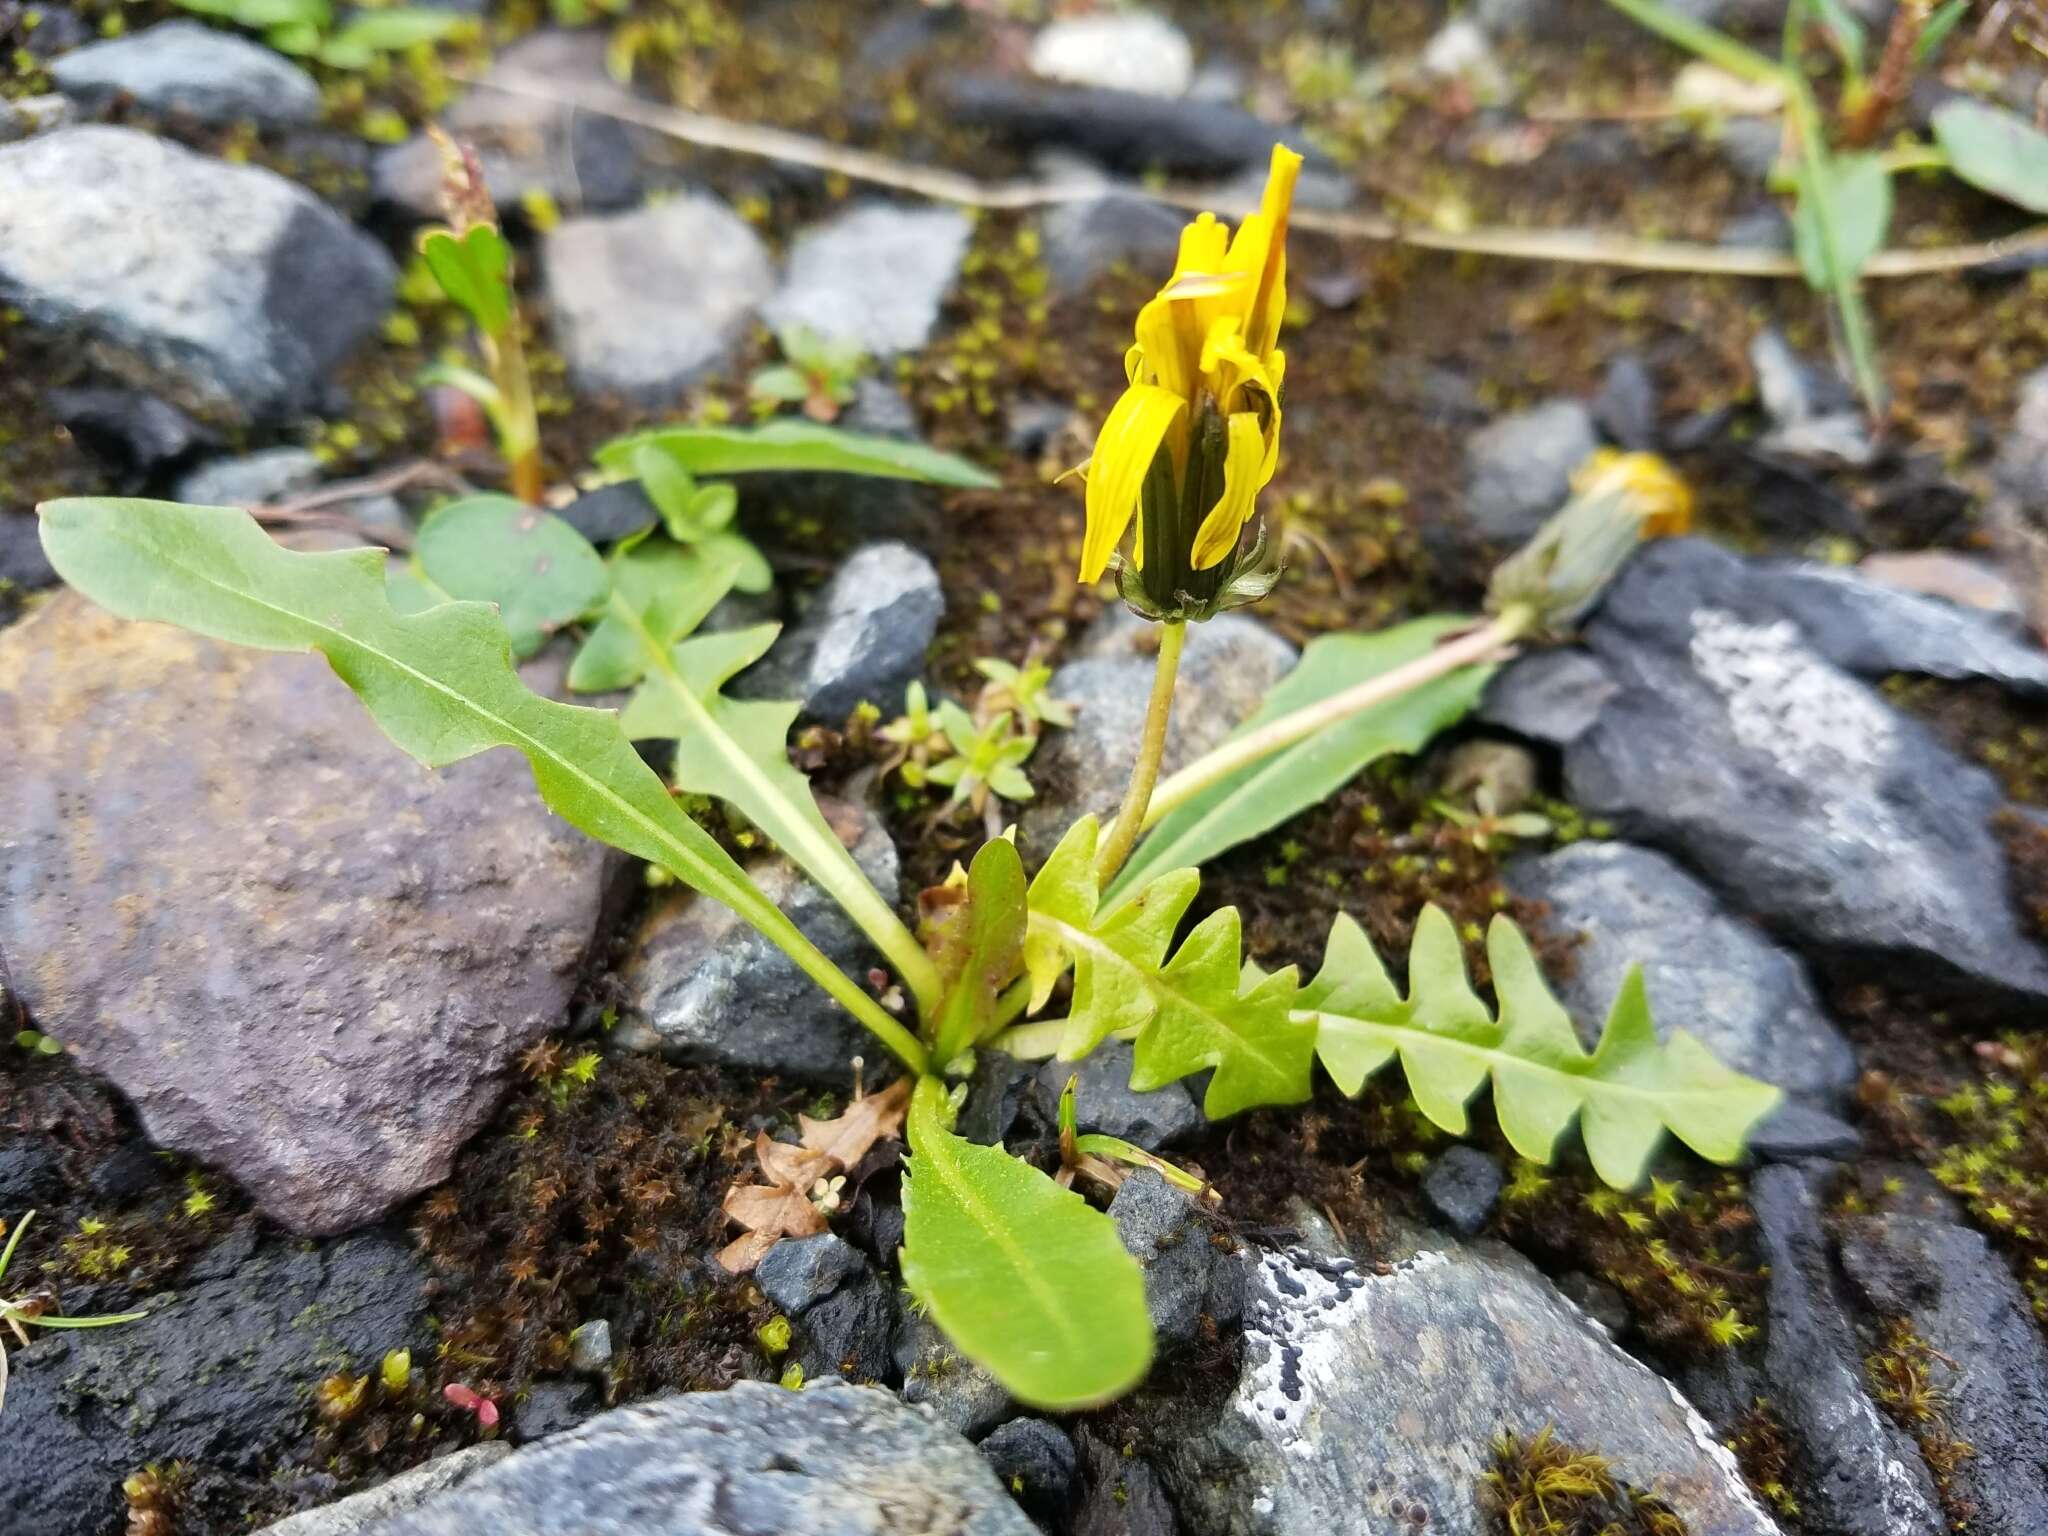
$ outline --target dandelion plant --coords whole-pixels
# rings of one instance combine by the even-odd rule
[[[986,662],[975,711],[913,691],[902,719],[877,732],[904,781],[942,784],[991,814],[990,839],[924,900],[915,932],[834,836],[786,749],[795,703],[731,696],[726,685],[775,641],[774,625],[703,632],[714,605],[767,573],[732,530],[735,499],[720,477],[790,468],[987,485],[981,471],[930,450],[782,417],[757,428],[667,426],[599,449],[600,469],[644,481],[660,517],[601,557],[564,523],[517,497],[428,519],[412,576],[388,581],[381,551],[298,553],[279,548],[243,511],[113,499],[62,500],[41,508],[43,545],[63,578],[120,616],[174,623],[236,644],[322,653],[396,743],[430,766],[504,746],[523,754],[549,807],[591,835],[650,862],[750,922],[888,1048],[903,1075],[834,1122],[807,1122],[801,1146],[757,1142],[761,1181],[734,1187],[726,1210],[745,1231],[722,1256],[735,1269],[830,1222],[843,1172],[877,1136],[907,1131],[903,1280],[957,1347],[1029,1405],[1066,1411],[1109,1400],[1141,1380],[1154,1351],[1141,1270],[1071,1178],[1137,1162],[1199,1189],[1200,1180],[1121,1143],[1067,1135],[1060,1177],[957,1133],[953,1120],[980,1051],[1079,1060],[1111,1038],[1132,1040],[1138,1090],[1210,1073],[1204,1102],[1211,1117],[1307,1099],[1319,1066],[1345,1094],[1397,1063],[1424,1114],[1457,1133],[1482,1087],[1516,1150],[1547,1162],[1575,1124],[1601,1177],[1629,1185],[1667,1130],[1710,1159],[1731,1161],[1777,1092],[1726,1069],[1682,1032],[1660,1042],[1639,977],[1627,982],[1589,1053],[1509,922],[1489,935],[1495,1004],[1473,992],[1447,919],[1425,912],[1400,991],[1351,919],[1338,919],[1316,975],[1252,964],[1231,907],[1187,927],[1205,860],[1329,794],[1376,754],[1414,751],[1471,707],[1491,665],[1517,643],[1567,630],[1643,535],[1683,521],[1683,486],[1644,455],[1593,463],[1569,505],[1495,575],[1486,613],[1316,641],[1259,718],[1163,782],[1159,773],[1187,626],[1259,599],[1274,582],[1257,508],[1281,455],[1286,230],[1299,157],[1278,146],[1260,207],[1232,233],[1208,213],[1186,226],[1173,275],[1137,317],[1128,389],[1109,412],[1088,465],[1081,582],[1114,573],[1125,604],[1160,627],[1155,683],[1126,793],[1112,825],[1075,821],[1034,876],[993,819],[999,804],[1031,795],[1022,767],[1039,734],[1071,719],[1042,664]],[[673,791],[716,797],[751,822],[859,924],[895,974],[855,980],[835,967],[686,812]],[[628,693],[623,712],[578,708],[528,693],[512,670],[513,654],[560,630],[579,635],[570,688]],[[670,782],[655,774],[631,743],[652,738],[675,744]],[[465,531],[501,544],[488,560],[463,555]]]

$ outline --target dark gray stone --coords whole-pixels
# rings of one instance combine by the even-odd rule
[[[1209,1536],[1275,1536],[1360,1529],[1472,1533],[1488,1528],[1479,1500],[1494,1438],[1504,1429],[1552,1426],[1563,1441],[1599,1447],[1626,1481],[1658,1489],[1695,1536],[1776,1536],[1777,1527],[1758,1505],[1711,1429],[1666,1381],[1624,1352],[1518,1255],[1493,1242],[1467,1247],[1439,1238],[1377,1274],[1344,1260],[1260,1251],[1249,1278],[1243,1370],[1234,1392],[1212,1420],[1171,1423],[1159,1467],[1189,1528]]]
[[[106,125],[52,131],[0,150],[0,297],[46,329],[77,332],[107,347],[107,361],[133,374],[133,382],[174,392],[199,404],[258,418],[280,416],[308,403],[337,364],[380,323],[390,304],[396,269],[382,248],[307,191],[268,170],[212,160],[141,132]]]
[[[541,194],[569,213],[622,208],[638,202],[656,165],[668,155],[659,137],[615,118],[492,87],[530,82],[599,103],[633,104],[631,93],[614,82],[605,64],[606,38],[601,32],[542,29],[498,52],[479,84],[440,116],[448,132],[477,150],[491,197],[502,210],[516,210],[527,195]],[[423,134],[381,152],[373,176],[377,197],[420,219],[441,218],[442,154],[432,140]]]
[[[828,998],[787,956],[724,906],[696,893],[675,887],[660,894],[642,914],[621,973],[625,1009],[613,1040],[629,1048],[660,1050],[678,1061],[706,1061],[746,1071],[843,1085],[853,1056],[875,1057],[876,1046],[863,1027]],[[855,976],[879,961],[866,938],[834,901],[779,854],[750,860],[749,876],[829,958]],[[873,883],[893,900],[899,884],[897,851],[879,820],[848,808],[854,858]]]
[[[48,1141],[38,1135],[10,1135],[0,1138],[0,1210],[16,1213],[36,1208],[49,1202],[63,1190],[65,1182],[61,1163]],[[0,1018],[8,1017],[4,989],[0,989]]]
[[[1108,1210],[1124,1246],[1144,1269],[1147,1301],[1155,1332],[1165,1345],[1187,1345],[1196,1339],[1218,1268],[1236,1262],[1213,1245],[1211,1228],[1203,1221],[1191,1196],[1171,1185],[1153,1169],[1132,1170],[1113,1198]]]
[[[1043,1419],[1026,1418],[1001,1425],[980,1442],[979,1449],[1011,1496],[1037,1520],[1050,1524],[1061,1517],[1072,1502],[1078,1477],[1078,1456],[1071,1438],[1059,1427]]]
[[[1863,1367],[1864,1348],[1842,1303],[1811,1173],[1781,1166],[1761,1169],[1751,1181],[1750,1193],[1769,1279],[1763,1394],[1806,1452],[1795,1474],[1794,1490],[1811,1523],[1846,1536],[1934,1536],[1948,1525],[1916,1446],[1871,1400]]]
[[[53,61],[47,69],[57,88],[89,109],[100,109],[124,97],[148,112],[176,113],[214,124],[246,120],[268,123],[304,124],[316,121],[323,111],[319,88],[313,78],[272,49],[230,32],[183,19],[163,22],[130,35],[85,45]]]
[[[926,556],[908,544],[892,542],[864,547],[853,554],[818,595],[797,625],[784,634],[759,667],[742,678],[741,695],[798,699],[806,716],[837,725],[864,701],[890,712],[899,709],[908,683],[920,677],[946,603],[937,570]]]
[[[580,494],[557,514],[593,544],[609,544],[650,527],[659,522],[660,516],[638,479],[614,482]]]
[[[1953,1502],[1969,1509],[1968,1530],[1988,1536],[2024,1536],[2048,1530],[2048,1352],[2026,1297],[1983,1235],[1961,1224],[1951,1209],[1926,1217],[1891,1214],[1848,1218],[1839,1252],[1845,1270],[1870,1304],[1889,1316],[1905,1318],[1942,1364],[1936,1370],[1949,1432],[1975,1452],[1957,1466],[1949,1492]]]
[[[1538,650],[1499,670],[1489,682],[1477,712],[1479,719],[1535,741],[1561,746],[1573,741],[1596,722],[1603,707],[1621,687],[1595,657],[1574,648]]]
[[[38,517],[32,512],[13,512],[0,510],[0,586],[10,586],[21,591],[34,591],[57,585],[58,578],[41,547]]]
[[[1862,1147],[1862,1136],[1852,1125],[1804,1100],[1787,1098],[1749,1134],[1746,1145],[1749,1156],[1764,1162],[1796,1162],[1811,1159],[1844,1160],[1854,1156]]]
[[[0,635],[0,733],[12,755],[0,781],[0,890],[0,944],[31,1019],[132,1100],[150,1139],[231,1175],[270,1217],[296,1230],[327,1234],[360,1225],[447,1176],[456,1152],[495,1110],[517,1053],[562,1024],[587,953],[602,928],[617,866],[602,848],[545,811],[518,756],[494,752],[430,773],[384,739],[322,658],[239,649],[162,626],[122,623],[66,592]],[[528,681],[546,689],[553,662],[531,665]]]
[[[914,1310],[906,1308],[898,1323],[893,1348],[894,1365],[902,1378],[904,1400],[925,1408],[937,1418],[969,1438],[977,1440],[1007,1420],[1017,1410],[1006,1389],[990,1373],[959,1355],[935,1324]]]
[[[1151,1463],[1083,1429],[1079,1432],[1084,1493],[1069,1528],[1073,1536],[1176,1536],[1181,1528],[1163,1482]]]
[[[177,1460],[223,1472],[251,1472],[299,1441],[310,1425],[312,1388],[337,1369],[371,1372],[387,1350],[431,1345],[424,1295],[427,1274],[407,1241],[376,1233],[319,1247],[272,1240],[232,1271],[147,1300],[144,1320],[104,1329],[35,1333],[30,1348],[11,1351],[5,1434],[0,1434],[0,1529],[44,1536],[102,1536],[119,1528],[125,1509],[119,1482],[147,1463]]]
[[[1725,1064],[1796,1093],[1826,1101],[1839,1099],[1856,1080],[1854,1049],[1826,1015],[1799,959],[1768,941],[1753,925],[1726,912],[1710,890],[1661,853],[1624,843],[1587,841],[1510,864],[1507,883],[1519,896],[1550,904],[1549,926],[1559,934],[1579,934],[1572,974],[1556,987],[1588,1048],[1594,1045],[1629,970],[1641,967],[1661,1039],[1681,1028],[1698,1038]]]
[[[1994,782],[1817,650],[1782,597],[1784,578],[1696,539],[1651,544],[1629,562],[1583,636],[1616,689],[1563,750],[1568,798],[1634,841],[1656,845],[1701,873],[1732,909],[1759,917],[1819,963],[1984,1004],[2048,996],[2048,957],[2022,933],[2007,894],[2004,858],[1987,823],[2002,803]]]
[[[214,442],[213,435],[176,407],[144,391],[98,387],[50,390],[43,399],[47,409],[78,442],[115,471],[132,488],[139,488],[149,478]]]
[[[594,1384],[586,1380],[553,1378],[536,1381],[512,1409],[511,1432],[516,1443],[525,1444],[572,1429],[603,1410],[602,1395]]]
[[[281,446],[238,457],[211,460],[182,476],[175,487],[175,499],[198,505],[254,506],[286,499],[315,489],[326,473],[320,459],[310,450],[291,446]],[[404,527],[405,511],[393,495],[375,494],[331,503],[331,509],[373,527]]]
[[[383,1521],[416,1508],[430,1498],[460,1485],[469,1477],[511,1454],[512,1446],[502,1441],[489,1441],[466,1447],[413,1467],[368,1490],[265,1526],[259,1536],[373,1536]]]
[[[1047,1061],[1039,1070],[1034,1091],[1038,1108],[1048,1121],[1056,1124],[1059,1100],[1069,1077],[1077,1075],[1076,1112],[1079,1131],[1116,1136],[1148,1150],[1159,1151],[1198,1132],[1206,1122],[1197,1097],[1183,1080],[1149,1092],[1138,1092],[1129,1087],[1134,1055],[1130,1042],[1110,1038],[1080,1062]]]
[[[1462,508],[1425,526],[1425,541],[1440,557],[1466,561],[1494,561],[1524,544],[1569,497],[1571,476],[1599,446],[1592,415],[1585,405],[1575,400],[1559,400],[1499,418],[1468,438],[1465,449],[1466,490]]]
[[[666,403],[691,382],[723,362],[740,339],[753,313],[773,290],[773,268],[758,236],[727,204],[707,192],[684,194],[631,212],[568,218],[544,237],[542,265],[556,335],[578,390],[620,395],[651,406]]]
[[[774,1246],[755,1269],[755,1281],[773,1305],[790,1318],[794,1331],[795,1355],[809,1377],[846,1376],[867,1380],[887,1380],[892,1373],[896,1313],[889,1289],[859,1250],[831,1232],[803,1238],[785,1239]]]
[[[1627,450],[1651,450],[1657,445],[1659,409],[1656,387],[1646,363],[1635,353],[1623,353],[1612,361],[1591,407],[1595,422],[1609,439]]]
[[[1227,176],[1246,167],[1265,167],[1275,141],[1290,138],[1286,128],[1226,104],[1082,87],[1065,87],[987,75],[960,75],[939,83],[940,107],[954,120],[1024,148],[1051,147],[1075,151],[1114,171],[1136,174],[1155,169],[1174,174]]]
[[[797,1531],[809,1536],[899,1536],[906,1531],[957,1532],[983,1536],[1033,1536],[1033,1529],[970,1443],[885,1391],[830,1381],[796,1392],[744,1381],[724,1392],[677,1395],[622,1408],[516,1453],[377,1532],[382,1536],[687,1536],[756,1536]]]
[[[1849,386],[1832,371],[1801,359],[1777,331],[1766,329],[1751,342],[1750,355],[1760,396],[1774,426],[1756,442],[1756,452],[1766,459],[1796,465],[1864,467],[1873,461],[1877,450],[1867,422]]]
[[[1134,616],[1120,605],[1105,612],[1081,638],[1072,657],[1057,670],[1049,686],[1052,695],[1076,704],[1076,724],[1045,738],[1026,767],[1037,794],[1020,817],[1018,838],[1030,857],[1044,857],[1074,820],[1091,811],[1106,820],[1115,814],[1131,770],[1154,675],[1156,651],[1147,652],[1142,642],[1156,639],[1157,626]],[[1293,668],[1298,656],[1293,646],[1247,615],[1232,613],[1189,628],[1161,772],[1170,774],[1213,747],[1262,704],[1269,690]]]
[[[791,246],[783,285],[764,307],[763,318],[779,333],[803,327],[825,338],[854,342],[871,356],[884,357],[924,346],[937,323],[941,306],[958,273],[973,230],[966,213],[945,207],[906,207],[872,203],[842,212],[826,223],[801,232]]]
[[[1041,218],[1044,258],[1055,290],[1065,293],[1077,293],[1120,265],[1165,276],[1170,273],[1177,255],[1184,214],[1146,198],[1123,193],[1109,193],[1097,198],[1064,202],[1048,210]]]
[[[1489,1218],[1497,1202],[1503,1183],[1503,1173],[1497,1160],[1477,1148],[1461,1144],[1450,1147],[1431,1161],[1421,1180],[1422,1194],[1431,1211],[1457,1236],[1468,1238],[1477,1234]]]
[[[966,1101],[955,1128],[963,1138],[986,1145],[1000,1144],[1026,1128],[1026,1118],[1032,1114],[1032,1098],[1038,1067],[995,1050],[979,1050]]]

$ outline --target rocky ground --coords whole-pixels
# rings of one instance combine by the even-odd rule
[[[1802,283],[1458,255],[1313,231],[1294,240],[1286,456],[1268,502],[1290,563],[1272,599],[1191,635],[1169,768],[1249,714],[1314,634],[1473,605],[1489,561],[1533,532],[1599,445],[1662,451],[1697,491],[1700,535],[1647,548],[1575,639],[1505,668],[1472,723],[1212,866],[1203,907],[1236,902],[1261,963],[1313,962],[1339,909],[1397,956],[1429,900],[1475,935],[1493,910],[1523,918],[1573,1015],[1595,1025],[1628,965],[1644,964],[1658,1016],[1789,1095],[1738,1171],[1669,1151],[1642,1192],[1517,1160],[1489,1124],[1452,1144],[1387,1087],[1211,1126],[1186,1087],[1131,1093],[1127,1046],[1089,1059],[1083,1121],[1200,1167],[1224,1198],[1214,1211],[1141,1174],[1110,1208],[1146,1275],[1163,1357],[1132,1399],[1060,1420],[1027,1414],[903,1303],[896,1146],[856,1167],[831,1234],[782,1244],[746,1279],[712,1263],[753,1136],[844,1105],[863,1036],[748,929],[553,823],[516,766],[491,755],[430,776],[374,734],[322,664],[116,622],[54,585],[30,508],[51,495],[120,492],[279,507],[343,481],[317,535],[402,541],[454,478],[498,484],[459,405],[414,383],[464,332],[409,254],[440,172],[427,119],[474,140],[516,239],[554,503],[598,543],[640,526],[637,491],[590,487],[590,448],[635,422],[745,417],[748,379],[797,323],[872,354],[841,421],[961,451],[1003,480],[971,493],[791,474],[747,479],[741,513],[779,577],[750,613],[790,625],[746,687],[805,703],[795,747],[865,871],[908,904],[985,830],[889,778],[865,703],[894,714],[910,681],[966,698],[977,658],[1046,659],[1077,716],[1031,759],[1026,855],[1119,795],[1151,673],[1144,626],[1074,582],[1079,498],[1056,484],[1120,383],[1131,312],[1170,262],[1181,217],[1141,195],[1164,177],[1240,209],[1277,133],[1311,152],[1302,204],[1442,229],[1568,226],[1779,250],[1791,232],[1762,182],[1776,130],[1651,113],[1681,60],[1592,3],[1186,3],[1161,14],[872,0],[481,7],[456,36],[357,67],[294,58],[159,2],[0,6],[0,1221],[39,1209],[8,1278],[79,1313],[145,1308],[145,1320],[15,1350],[0,1434],[0,1531],[12,1536],[652,1532],[1491,1533],[1537,1434],[1610,1460],[1618,1491],[1573,1531],[2029,1536],[2048,1529],[2048,1043],[2048,660],[2025,626],[2041,571],[1992,559],[1990,533],[2048,523],[2048,281],[2025,260],[1869,285],[1893,405],[1873,435],[1831,362],[1823,305]],[[974,213],[790,161],[693,147],[603,109],[672,105],[992,179],[1028,175],[1064,189],[1044,207]],[[962,1126],[1046,1159],[1063,1070],[985,1057]],[[1977,18],[1901,109],[1911,126],[1962,83],[2031,108],[2041,71]],[[1905,177],[1893,244],[1924,248],[2008,233],[2021,216],[1950,181]],[[790,914],[855,975],[872,962],[857,931],[771,851],[712,817]],[[1551,829],[1516,839],[1471,810],[1474,783]],[[1770,36],[1770,0],[1713,0],[1693,9]],[[545,650],[527,679],[559,688],[564,656]]]

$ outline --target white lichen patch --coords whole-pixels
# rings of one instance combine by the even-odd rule
[[[1363,1325],[1382,1289],[1399,1277],[1444,1265],[1448,1260],[1442,1252],[1424,1252],[1381,1275],[1363,1273],[1350,1261],[1271,1251],[1258,1255],[1246,1298],[1246,1364],[1232,1405],[1268,1443],[1290,1455],[1309,1459],[1321,1443],[1310,1431],[1320,1410],[1322,1397],[1338,1386],[1344,1370],[1345,1336]]]
[[[1896,751],[1896,727],[1890,712],[1871,692],[1814,656],[1803,644],[1798,628],[1788,620],[1752,625],[1720,609],[1703,608],[1694,613],[1690,657],[1696,672],[1726,700],[1732,730],[1740,744],[1769,758],[1787,777],[1852,781],[1873,786]]]

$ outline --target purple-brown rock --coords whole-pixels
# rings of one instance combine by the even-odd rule
[[[608,854],[544,810],[517,755],[498,751],[431,773],[389,743],[320,657],[239,650],[161,626],[121,623],[66,591],[0,637],[0,949],[31,1018],[132,1099],[152,1140],[228,1172],[272,1218],[301,1233],[328,1234],[359,1226],[448,1175],[456,1151],[494,1110],[516,1054],[562,1022],[580,969],[604,918]]]

